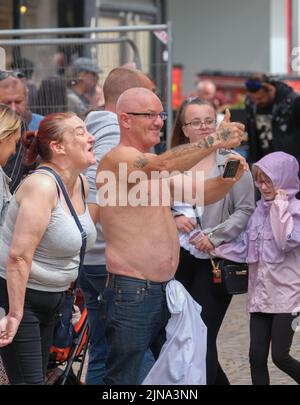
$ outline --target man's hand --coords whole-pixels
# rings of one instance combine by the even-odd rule
[[[183,215],[175,217],[176,228],[177,226],[178,231],[185,233],[188,233],[195,229],[196,225],[196,222],[194,218],[190,218]]]
[[[219,128],[220,126],[220,128],[227,123],[227,124],[231,122],[230,119],[231,121],[231,114],[229,109],[227,108],[226,108],[223,120],[222,121],[220,124]]]
[[[240,145],[243,140],[245,136],[245,128],[244,124],[236,122],[230,122],[230,113],[228,109],[226,109],[224,118],[220,125],[219,129],[217,130],[215,135],[211,135],[206,138],[208,143],[210,142],[209,138],[212,136],[219,141],[218,147],[227,149],[234,148]]]

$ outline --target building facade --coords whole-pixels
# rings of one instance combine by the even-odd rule
[[[300,65],[300,32],[298,25],[300,11],[299,0],[214,0],[130,0],[0,0],[0,29],[15,28],[74,27],[108,27],[124,25],[137,25],[158,24],[172,21],[174,36],[174,63],[183,65],[183,93],[188,94],[192,91],[196,74],[203,70],[226,71],[261,71],[273,73],[298,73]],[[164,86],[164,48],[154,35],[148,32],[136,33],[128,32],[128,36],[138,45],[142,61],[142,69],[150,74],[157,81],[159,88]],[[103,78],[112,67],[128,62],[133,58],[130,47],[123,45],[104,45],[92,50],[82,47],[66,50],[68,58],[74,54],[95,53],[104,72]],[[37,58],[37,51],[25,49],[21,51],[29,58]],[[117,37],[121,34],[106,34],[106,37]],[[43,49],[38,55],[43,57]],[[38,66],[40,61],[33,60]]]

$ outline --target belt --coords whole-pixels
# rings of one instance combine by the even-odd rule
[[[121,280],[133,282],[146,287],[149,288],[152,286],[160,286],[165,287],[170,280],[161,282],[148,280],[140,279],[134,277],[119,275],[111,273],[107,272],[106,286],[108,286],[110,282],[111,283],[115,284],[116,280]]]

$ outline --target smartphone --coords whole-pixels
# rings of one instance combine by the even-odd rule
[[[223,178],[231,178],[235,177],[236,174],[238,170],[240,162],[239,160],[229,160],[226,164],[223,175]]]

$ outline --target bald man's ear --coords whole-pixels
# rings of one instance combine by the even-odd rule
[[[125,127],[123,128],[129,129],[131,125],[131,120],[129,116],[125,113],[120,113],[119,116],[119,122],[120,126]]]

